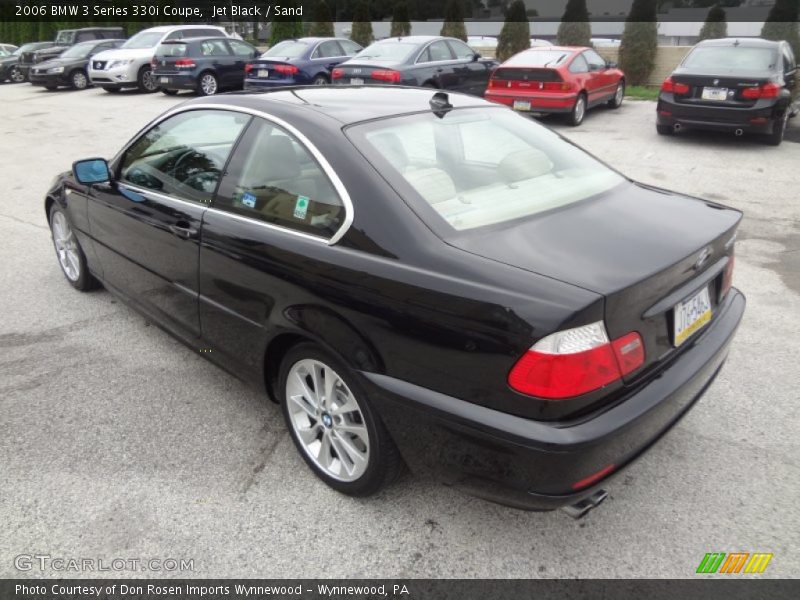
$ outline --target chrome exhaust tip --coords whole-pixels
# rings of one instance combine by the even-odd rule
[[[567,515],[576,520],[577,520],[585,516],[588,512],[601,504],[608,496],[608,492],[602,489],[572,505],[563,507],[561,508]]]
[[[739,137],[743,135],[743,129],[740,128],[735,130],[735,136]]]
[[[675,132],[679,132],[682,128],[681,124],[680,123],[676,123],[673,127],[673,129]]]

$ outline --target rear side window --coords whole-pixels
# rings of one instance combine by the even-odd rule
[[[212,40],[206,40],[200,43],[199,48],[199,55],[204,57],[215,56],[227,56],[231,54],[224,40],[218,39],[214,39]]]
[[[582,53],[573,60],[569,67],[569,71],[573,73],[584,73],[588,72],[588,64]]]
[[[200,203],[208,203],[218,184],[222,171],[235,142],[250,119],[249,115],[228,111],[199,110],[184,112],[164,120],[144,134],[127,150],[121,162],[120,179],[125,182],[164,194]]]
[[[255,119],[239,147],[243,148],[230,163],[214,204],[216,208],[301,232],[329,238],[338,230],[344,220],[345,212],[343,204],[331,182],[315,159],[304,146],[287,131],[263,119]]]

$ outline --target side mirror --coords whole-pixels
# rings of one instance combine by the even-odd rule
[[[472,61],[475,62],[479,60],[483,56],[479,53],[475,53],[474,55],[473,53]]]
[[[72,168],[73,174],[76,180],[81,184],[88,185],[106,182],[110,181],[111,177],[107,161],[101,158],[93,158],[74,162]]]
[[[611,69],[616,68],[618,67],[618,63],[614,61],[607,61],[606,66],[606,68]]]

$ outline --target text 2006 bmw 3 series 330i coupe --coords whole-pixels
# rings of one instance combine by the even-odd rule
[[[303,87],[188,101],[151,122],[110,160],[83,159],[55,180],[44,201],[58,258],[67,280],[80,291],[100,284],[194,348],[212,348],[205,356],[259,386],[280,405],[299,454],[325,483],[346,494],[367,496],[390,482],[405,466],[488,499],[531,510],[570,507],[576,516],[601,501],[606,480],[652,445],[684,415],[718,374],[746,305],[743,295],[731,286],[739,211],[631,181],[548,129],[504,107],[473,97],[412,88]]]

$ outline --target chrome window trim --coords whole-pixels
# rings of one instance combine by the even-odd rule
[[[281,127],[293,135],[304,148],[315,158],[336,191],[345,209],[345,217],[339,228],[330,238],[314,235],[219,209],[206,205],[206,209],[231,217],[264,226],[270,229],[282,231],[307,239],[323,242],[330,246],[336,244],[348,231],[354,220],[354,207],[348,191],[326,158],[306,136],[291,124],[266,112],[245,107],[201,103],[175,108],[161,115],[139,131],[120,151],[112,161],[116,166],[124,154],[143,134],[167,119],[178,114],[195,110],[212,110],[236,112],[262,118]],[[202,204],[165,195],[147,189],[133,187],[134,191],[147,194],[154,194],[158,197],[181,202],[195,206],[203,206]],[[117,182],[131,188],[131,184],[122,180]],[[244,132],[240,132],[238,140]]]

